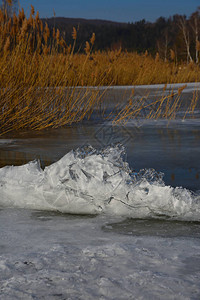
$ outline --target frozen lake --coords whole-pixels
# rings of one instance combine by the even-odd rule
[[[186,118],[183,122],[180,117],[168,123],[164,120],[153,121],[140,119],[130,121],[125,125],[112,126],[111,121],[93,120],[62,129],[52,129],[33,133],[27,131],[9,134],[0,138],[0,299],[160,299],[200,299],[200,293],[200,152],[200,122],[198,107],[194,118]],[[159,86],[149,87],[136,87],[136,96],[150,90],[149,95],[158,92]],[[110,89],[110,109],[123,90],[118,88]],[[184,97],[190,97],[194,87],[191,83],[184,91]],[[112,144],[120,143],[124,145],[124,150],[120,147],[108,147]],[[40,159],[41,168],[37,162],[28,163],[35,159]],[[131,87],[126,90],[128,94]],[[179,85],[174,86],[177,90]]]
[[[1,299],[113,299],[200,299],[200,283],[199,279],[200,273],[200,222],[185,222],[146,220],[134,220],[102,216],[76,216],[49,212],[9,209],[2,209],[0,213],[0,272],[1,276],[0,283]]]

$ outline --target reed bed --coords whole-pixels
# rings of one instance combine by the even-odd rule
[[[177,90],[179,91],[173,91],[173,88],[170,92],[166,93],[166,89],[167,85],[165,85],[162,92],[162,95],[158,95],[151,99],[148,94],[143,96],[138,100],[134,100],[134,88],[132,94],[127,104],[113,116],[108,116],[113,118],[113,124],[126,123],[131,119],[142,118],[146,120],[151,119],[157,120],[158,119],[165,119],[169,120],[175,119],[181,111],[181,117],[183,120],[188,116],[193,116],[194,112],[199,100],[199,91],[194,89],[193,93],[192,98],[188,103],[186,108],[182,100],[182,94],[183,90],[188,86],[184,85]]]
[[[91,86],[130,85],[187,82],[194,82],[200,79],[200,67],[192,63],[188,65],[184,63],[178,64],[173,60],[166,62],[160,59],[157,54],[155,58],[147,54],[129,53],[120,49],[113,51],[94,51],[95,33],[92,34],[90,41],[86,41],[83,51],[75,51],[76,42],[78,35],[76,28],[73,28],[72,37],[73,43],[68,45],[61,35],[58,29],[54,28],[51,33],[47,23],[42,22],[32,5],[29,19],[25,15],[23,9],[19,10],[18,15],[14,14],[10,17],[6,10],[0,10],[0,110],[1,114],[0,123],[0,135],[13,130],[26,129],[38,130],[49,127],[57,127],[78,122],[91,115],[93,109],[100,103],[102,95],[99,94],[98,89],[88,89],[84,87]],[[151,104],[152,112],[148,117],[165,117],[170,118],[175,115],[179,105],[180,94],[178,92],[177,98],[169,103],[169,99],[164,97],[156,101],[156,112],[154,103]],[[123,109],[114,121],[118,122],[137,115],[145,106],[142,99],[133,105],[129,105]],[[193,111],[197,101],[196,97],[191,104]],[[12,5],[12,1],[8,0],[8,5]]]

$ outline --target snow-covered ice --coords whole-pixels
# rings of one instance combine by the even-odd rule
[[[113,228],[122,224],[122,218],[102,215],[93,217],[89,216],[72,216],[58,213],[5,208],[0,213],[0,291],[2,300],[57,299],[167,299],[200,299],[200,242],[199,235],[185,233],[179,235],[176,229],[177,223],[172,224],[168,230],[168,223],[163,228],[166,234],[174,232],[176,236],[166,237],[160,236],[151,228],[158,227],[152,224],[149,232],[137,231],[137,236],[131,233],[131,227],[126,228],[126,221],[123,228],[125,235]],[[133,231],[141,221],[145,224],[146,220],[131,220]],[[184,222],[183,227],[195,226],[198,233],[200,225]]]

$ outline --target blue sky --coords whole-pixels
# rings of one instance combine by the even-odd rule
[[[168,17],[176,14],[184,14],[188,16],[197,9],[200,4],[199,0],[136,0],[101,0],[97,1],[93,0],[56,0],[21,0],[19,4],[24,8],[26,13],[29,14],[31,4],[39,11],[41,17],[53,17],[53,8],[55,11],[57,16],[72,17],[77,17],[91,19],[103,19],[122,22],[134,22],[144,18],[148,21],[154,21],[161,16]]]

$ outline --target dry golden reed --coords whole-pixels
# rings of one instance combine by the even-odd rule
[[[175,59],[175,53],[173,49],[170,49],[170,57],[173,62]]]
[[[175,62],[175,53],[170,50],[171,61],[163,61],[157,52],[156,57],[150,56],[146,50],[144,54],[139,54],[135,52],[130,53],[119,48],[118,50],[98,51],[93,50],[96,38],[94,33],[85,44],[84,53],[75,51],[76,42],[78,38],[78,28],[73,28],[72,34],[73,44],[67,43],[59,30],[54,27],[51,32],[47,23],[43,24],[39,16],[39,12],[36,12],[32,5],[29,18],[26,17],[22,7],[17,15],[14,13],[11,19],[6,10],[0,10],[0,109],[1,113],[0,126],[0,133],[26,128],[35,129],[40,129],[48,127],[56,127],[77,122],[90,115],[94,107],[101,99],[97,90],[85,89],[77,89],[76,86],[90,86],[131,85],[186,82],[197,82],[200,77],[200,68],[197,64],[189,65]],[[156,113],[150,110],[149,117],[156,117],[163,116],[171,118],[174,110],[178,110],[181,91],[178,91],[175,102],[171,101],[172,97],[163,97],[156,101]],[[143,97],[136,104],[130,101],[128,106],[122,111],[116,120],[122,120],[138,115],[143,107],[155,109],[154,104],[145,104]],[[189,109],[193,112],[199,98],[195,94]],[[7,2],[11,5],[12,1]]]

